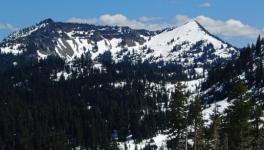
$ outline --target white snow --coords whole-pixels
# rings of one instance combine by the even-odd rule
[[[91,54],[92,59],[96,59],[99,55],[109,50],[112,54],[114,60],[117,62],[122,59],[124,55],[128,54],[136,56],[135,58],[140,58],[144,61],[145,60],[149,60],[152,62],[165,61],[175,61],[185,66],[190,66],[194,64],[194,61],[203,56],[204,52],[199,51],[195,51],[192,47],[199,41],[203,41],[203,47],[205,47],[209,44],[213,44],[215,50],[214,54],[217,56],[209,59],[205,60],[205,62],[195,62],[200,65],[195,69],[196,74],[201,74],[203,72],[202,67],[204,63],[210,63],[218,57],[230,59],[232,57],[232,53],[236,51],[233,47],[229,48],[227,44],[224,43],[216,38],[212,36],[202,29],[196,21],[190,21],[190,22],[182,26],[164,30],[164,31],[156,35],[150,36],[139,35],[140,37],[146,39],[145,43],[141,44],[134,41],[135,46],[119,45],[125,39],[121,38],[105,38],[102,34],[101,36],[102,40],[96,41],[91,40],[91,37],[95,35],[93,30],[87,31],[80,31],[78,28],[71,31],[67,32],[60,30],[56,31],[61,35],[66,34],[67,36],[66,38],[61,36],[53,41],[58,44],[55,47],[56,53],[61,57],[65,58],[68,62],[76,58],[80,58],[83,54],[89,51]],[[22,31],[14,33],[11,37],[16,38],[28,36],[39,29],[45,27],[46,25],[44,22],[43,24],[36,26],[31,27],[26,33],[22,32]],[[17,54],[22,53],[18,50],[7,46],[1,48],[1,53],[10,53]],[[69,49],[73,51],[73,55],[62,55],[59,50]],[[120,51],[125,48],[129,50],[120,56]],[[152,52],[143,49],[143,47],[153,50]],[[170,51],[176,46],[178,47],[176,51]],[[38,52],[40,58],[44,58],[44,56]],[[94,51],[94,47],[98,47],[98,51]]]
[[[168,138],[168,135],[160,134],[155,137],[153,137],[153,139],[158,148],[165,147],[166,147],[166,143]]]
[[[225,99],[221,101],[216,102],[215,104],[211,104],[210,107],[203,110],[203,114],[204,120],[207,120],[206,125],[209,125],[211,122],[210,117],[214,112],[216,107],[218,111],[221,115],[227,107],[231,105],[231,103],[227,101],[227,98]]]
[[[127,83],[123,81],[121,82],[112,83],[110,84],[116,88],[120,88],[125,86],[126,84]]]
[[[156,145],[157,147],[157,149],[159,149],[163,147],[165,150],[167,149],[166,144],[168,137],[168,135],[164,134],[159,134],[154,137],[153,138],[144,140],[139,143],[136,143],[132,140],[130,140],[126,142],[119,143],[119,147],[121,150],[125,150],[125,144],[128,149],[126,150],[135,150],[136,148],[140,150],[145,148],[148,145]]]
[[[120,38],[107,39],[103,37],[101,41],[93,42],[86,38],[81,38],[80,36],[76,36],[76,34],[87,35],[93,36],[93,31],[73,31],[66,33],[69,39],[65,40],[66,39],[57,38],[57,46],[55,49],[59,56],[64,57],[59,53],[58,49],[65,49],[66,47],[63,43],[67,43],[74,52],[74,56],[65,56],[70,61],[75,58],[79,58],[84,53],[90,51],[92,55],[92,59],[96,58],[101,54],[109,50],[112,54],[114,60],[118,61],[124,57],[118,55],[120,51],[124,48],[128,49],[127,53],[134,54],[138,56],[144,60],[154,58],[152,61],[162,61],[160,60],[168,61],[175,60],[182,63],[184,65],[193,65],[194,60],[202,56],[204,52],[198,52],[192,53],[192,46],[200,41],[204,41],[205,46],[211,42],[216,50],[214,53],[216,55],[223,58],[229,58],[232,56],[231,52],[235,51],[234,48],[227,48],[227,44],[213,37],[202,29],[200,27],[194,20],[184,25],[170,30],[166,30],[161,33],[151,37],[147,37],[140,35],[142,37],[147,41],[141,45],[139,43],[135,42],[136,45],[131,47],[118,45],[124,40]],[[144,46],[155,51],[148,53],[142,50]],[[201,67],[199,67],[194,69],[197,74],[201,74],[203,71]],[[174,46],[180,45],[180,49],[177,51],[171,52]],[[193,54],[183,58],[179,58],[186,52]],[[96,45],[98,47],[98,51],[92,51]],[[208,59],[207,62],[210,63],[214,60]],[[206,62],[199,62],[200,66],[201,65]]]
[[[242,73],[242,74],[238,76],[240,80],[245,80],[246,79],[245,74],[245,72]]]
[[[57,78],[56,77],[55,81],[59,81],[61,77],[62,75],[66,81],[70,76],[72,74],[68,74],[68,73],[64,71],[61,71],[56,74]]]
[[[200,89],[202,81],[203,83],[205,79],[203,78],[199,78],[201,79],[187,81],[183,81],[182,84],[186,87],[185,90],[187,92],[193,93],[197,93]]]
[[[21,48],[22,44],[14,44],[16,45],[4,47],[0,48],[0,52],[3,54],[9,54],[18,55],[23,53],[24,51],[19,49],[20,46]]]
[[[48,55],[46,55],[42,53],[38,50],[37,49],[37,54],[39,58],[38,57],[39,61],[41,59],[47,59]]]
[[[13,66],[17,66],[19,64],[16,62],[17,61],[13,62]]]
[[[223,58],[230,58],[231,56],[230,52],[234,51],[233,47],[232,49],[227,50],[227,44],[226,44],[219,40],[213,37],[206,32],[201,29],[199,25],[198,25],[196,21],[192,21],[180,27],[179,27],[172,30],[166,30],[163,32],[151,38],[152,39],[145,44],[148,45],[146,46],[156,51],[154,53],[147,56],[148,57],[154,56],[155,57],[163,56],[164,57],[168,60],[172,59],[185,52],[191,50],[191,47],[195,44],[200,41],[203,41],[208,44],[210,43],[213,44],[213,45],[216,50],[215,55],[216,55]],[[182,46],[180,50],[179,51],[175,52],[171,56],[171,51],[175,45],[180,45]],[[197,56],[202,54],[198,54]],[[191,62],[193,61],[188,60]]]
[[[202,68],[194,68],[194,69],[196,73],[196,74],[201,75],[203,74],[203,70],[205,69]]]

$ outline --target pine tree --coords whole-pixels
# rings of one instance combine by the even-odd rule
[[[203,126],[204,122],[202,112],[201,100],[200,97],[196,96],[194,101],[193,104],[192,110],[193,114],[193,119],[194,135],[194,140],[193,138],[194,144],[194,150],[203,150],[204,148],[204,128]]]
[[[260,61],[256,63],[257,68],[256,69],[256,75],[255,76],[257,84],[256,82],[257,87],[258,86],[261,86],[262,83],[264,78],[263,67],[262,60],[263,59],[259,60]]]
[[[178,149],[180,150],[184,148],[185,144],[185,134],[187,126],[187,113],[186,115],[187,107],[186,98],[183,93],[182,90],[182,86],[178,83],[175,88],[175,90],[171,95],[171,100],[169,106],[169,110],[168,114],[169,118],[169,126],[171,130],[171,137],[173,138],[169,143],[168,145],[173,149],[177,150]]]
[[[213,150],[220,150],[220,133],[219,133],[221,122],[221,116],[219,112],[218,111],[216,103],[215,106],[214,112],[211,116],[210,118],[212,121],[211,125],[210,126],[209,136],[210,140],[210,148],[211,146]]]
[[[261,36],[259,35],[257,39],[256,46],[256,55],[259,55],[261,52]]]
[[[255,99],[253,106],[251,118],[252,122],[251,121],[252,130],[251,128],[251,133],[253,137],[252,144],[251,142],[252,149],[257,150],[263,149],[264,145],[264,139],[263,135],[264,133],[262,128],[260,128],[264,125],[264,121],[262,119],[263,115],[263,111],[260,105]]]
[[[226,111],[225,122],[224,120],[225,124],[226,132],[228,137],[226,137],[228,140],[228,148],[231,149],[238,149],[242,150],[244,149],[248,149],[252,140],[252,136],[250,136],[250,126],[249,122],[251,109],[251,103],[247,97],[245,95],[246,88],[243,84],[239,83],[237,83],[233,88],[232,95],[237,97],[233,100],[232,106],[231,104]]]
[[[242,98],[242,97],[245,93],[247,91],[247,87],[243,84],[239,82],[240,83],[235,83],[233,86],[232,91],[230,93],[230,98],[237,99],[238,98]]]
[[[53,149],[63,149],[67,150],[65,149],[70,149],[68,141],[66,136],[65,133],[64,134],[62,130],[61,130],[59,131],[57,132],[59,133],[56,133],[54,138],[52,142],[54,143],[52,145]]]

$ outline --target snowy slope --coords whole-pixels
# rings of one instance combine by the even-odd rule
[[[213,53],[216,57],[225,58],[231,58],[236,51],[236,49],[231,47],[226,43],[216,38],[209,33],[196,21],[192,21],[190,22],[177,28],[173,28],[172,30],[166,30],[163,32],[155,36],[149,41],[147,42],[147,46],[155,51],[153,54],[147,56],[149,57],[153,56],[155,57],[164,56],[166,61],[167,60],[171,60],[175,59],[184,53],[193,52],[193,54],[197,53],[196,57],[198,57],[204,54],[204,52],[198,52],[197,47],[196,50],[193,46],[199,42],[201,42],[201,49],[204,49],[207,45],[212,44],[215,51]],[[176,46],[181,47],[176,50],[174,51],[171,50]]]
[[[211,103],[215,101],[220,101],[227,98],[230,100],[230,93],[236,84],[241,83],[247,88],[247,93],[257,99],[262,99],[264,92],[263,76],[264,52],[264,39],[260,39],[255,43],[257,44],[250,47],[244,48],[241,52],[241,56],[237,59],[231,62],[226,67],[220,67],[213,71],[208,79],[202,88],[203,90],[204,99],[208,102],[206,103]],[[217,73],[218,77],[213,76]]]
[[[51,19],[47,19],[34,26],[20,30],[20,31],[13,33],[1,43],[0,48],[2,53],[12,53],[17,54],[17,50],[22,49],[17,46],[24,45],[24,51],[27,51],[30,42],[35,44],[38,49],[43,50],[46,48],[53,47],[56,52],[59,56],[69,60],[80,57],[83,54],[89,51],[94,54],[93,59],[100,53],[103,53],[104,51],[109,50],[116,56],[121,53],[121,50],[128,49],[129,53],[134,49],[134,53],[140,54],[144,59],[148,59],[152,57],[161,57],[160,60],[174,60],[184,53],[188,53],[190,51],[196,55],[196,58],[204,54],[201,52],[197,52],[198,47],[199,48],[203,49],[210,44],[212,44],[214,50],[213,55],[223,58],[231,58],[237,51],[235,48],[213,36],[208,32],[196,21],[192,21],[182,26],[155,32],[143,30],[134,30],[127,27],[120,27],[98,26],[83,24],[61,23],[54,22]],[[39,42],[48,42],[52,45],[45,45]],[[149,49],[154,50],[151,52],[145,52],[144,49]],[[173,50],[174,47],[178,47],[174,51]],[[199,45],[195,45],[198,43],[199,41]],[[50,55],[51,53],[46,54]]]
[[[152,63],[166,64],[175,63],[182,66],[189,79],[206,77],[209,68],[215,65],[221,65],[239,55],[239,50],[233,47],[229,44],[212,35],[196,21],[191,21],[182,26],[178,27],[169,28],[159,31],[135,30],[127,27],[107,26],[98,26],[86,24],[67,23],[55,22],[51,19],[47,19],[33,26],[13,33],[0,43],[0,53],[10,53],[16,55],[34,56],[40,59],[45,59],[50,55],[58,56],[64,59],[68,62],[81,57],[82,55],[87,54],[97,63],[100,56],[106,52],[111,52],[112,57],[115,62],[118,62],[128,58],[136,62],[141,61],[146,61]]]
[[[123,49],[127,47],[132,47],[136,48],[138,44],[139,45],[143,44],[148,37],[154,35],[155,32],[143,30],[134,30],[127,27],[120,27],[98,26],[86,24],[81,24],[67,23],[55,22],[51,19],[47,19],[31,27],[23,29],[19,31],[13,33],[5,39],[0,43],[0,49],[1,53],[5,53],[20,54],[30,51],[30,54],[35,54],[36,56],[44,58],[44,56],[52,55],[56,55],[66,60],[66,61],[70,61],[80,57],[86,53],[91,53],[93,59],[104,52],[109,50],[114,53],[120,52],[122,48]]]

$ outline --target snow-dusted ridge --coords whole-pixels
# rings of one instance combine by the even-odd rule
[[[13,33],[0,43],[0,53],[10,53],[16,55],[34,56],[39,59],[46,59],[49,55],[54,55],[62,58],[69,62],[80,57],[85,54],[90,54],[92,60],[94,60],[97,65],[98,58],[107,51],[112,53],[113,61],[117,62],[121,61],[125,58],[129,58],[136,61],[147,61],[151,63],[167,64],[172,63],[176,63],[182,66],[184,70],[183,71],[191,81],[186,82],[187,89],[194,92],[196,87],[200,85],[194,85],[190,83],[200,83],[200,79],[204,80],[207,76],[208,70],[215,65],[221,65],[239,55],[239,50],[211,34],[200,24],[194,20],[178,27],[173,27],[158,31],[135,30],[128,27],[108,26],[99,26],[87,24],[69,23],[55,22],[51,19],[47,19],[33,26]]]
[[[71,60],[97,47],[100,54],[108,49],[116,55],[124,48],[128,48],[128,50],[136,50],[136,53],[140,53],[146,59],[152,57],[156,58],[162,56],[164,60],[172,60],[182,53],[190,51],[197,42],[203,41],[203,45],[199,45],[203,47],[209,44],[213,45],[216,52],[214,52],[215,55],[223,58],[227,58],[231,57],[231,54],[236,52],[236,48],[235,48],[212,35],[196,21],[191,21],[183,25],[184,26],[170,28],[155,32],[143,30],[134,30],[127,27],[93,26],[95,25],[54,22],[50,19],[47,19],[34,26],[12,33],[8,38],[4,39],[0,46],[1,50],[9,46],[8,43],[19,44],[29,44],[29,42],[37,42],[33,39],[29,39],[37,35],[43,40],[49,36],[51,37],[57,54],[61,57]],[[139,50],[143,48],[149,48],[155,51],[151,53],[147,53]],[[176,45],[179,49],[175,52],[171,52]],[[95,51],[93,55],[98,55]],[[178,47],[182,45],[182,49]],[[69,49],[68,52],[64,48]],[[18,49],[12,49],[15,51]],[[102,32],[95,32],[100,31]],[[33,41],[26,41],[31,40]]]
[[[173,27],[158,31],[135,30],[128,27],[108,26],[99,26],[86,24],[55,22],[51,19],[47,19],[33,26],[13,33],[0,43],[0,53],[10,53],[16,55],[35,56],[39,59],[46,59],[49,55],[54,55],[62,58],[69,62],[80,57],[85,54],[90,54],[91,58],[96,62],[100,56],[106,52],[106,51],[111,52],[112,57],[115,62],[121,61],[125,58],[129,58],[136,61],[147,61],[151,63],[159,63],[163,64],[176,63],[183,66],[185,73],[190,75],[191,78],[190,72],[195,72],[196,75],[201,76],[206,76],[208,68],[212,67],[214,65],[222,64],[230,60],[239,55],[239,50],[211,34],[200,24],[194,20],[178,27]]]

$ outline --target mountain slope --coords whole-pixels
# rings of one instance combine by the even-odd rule
[[[210,63],[219,59],[230,59],[239,52],[235,48],[212,35],[207,31],[196,21],[192,21],[184,25],[177,28],[169,28],[162,31],[133,30],[127,27],[121,27],[99,26],[84,24],[67,23],[55,22],[50,19],[47,19],[34,26],[20,30],[20,31],[13,33],[0,44],[1,53],[26,54],[36,55],[41,58],[45,58],[49,55],[57,55],[69,61],[79,57],[86,53],[90,53],[93,60],[96,60],[100,54],[102,54],[106,51],[110,51],[116,61],[121,60],[126,56],[136,59],[147,60],[151,62],[174,61],[185,65],[202,62]]]
[[[236,84],[240,83],[246,86],[249,94],[250,94],[255,98],[262,99],[263,95],[264,79],[263,61],[264,57],[264,40],[259,37],[256,43],[243,49],[239,58],[235,60],[231,61],[224,67],[217,67],[212,69],[209,73],[207,81],[204,83],[202,88],[205,92],[204,98],[207,103],[212,103],[212,101],[219,101],[228,98],[230,101],[233,97],[231,92],[233,88]]]
[[[133,46],[138,43],[142,44],[146,40],[142,37],[147,37],[156,33],[148,31],[142,30],[133,30],[127,27],[120,27],[98,26],[85,24],[81,24],[65,23],[55,22],[51,19],[47,19],[31,27],[23,29],[17,32],[13,33],[1,43],[1,53],[11,53],[15,54],[28,52],[37,56],[42,57],[50,55],[57,55],[63,58],[68,60],[72,60],[76,57],[80,57],[84,53],[90,52],[96,55],[102,51],[107,51],[111,46],[113,50],[117,47],[122,47],[126,45]]]
[[[156,51],[153,55],[157,57],[161,55],[165,56],[167,60],[177,60],[179,57],[179,55],[183,55],[184,53],[192,55],[197,55],[197,58],[201,58],[204,55],[211,53],[212,57],[207,59],[206,62],[214,61],[217,57],[224,58],[231,58],[236,52],[236,50],[226,43],[220,40],[212,35],[207,31],[196,21],[192,21],[178,28],[174,28],[170,30],[167,30],[155,36],[149,41],[147,43],[148,47]],[[188,60],[191,62],[193,60]]]

